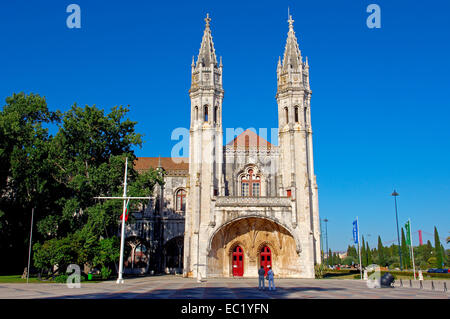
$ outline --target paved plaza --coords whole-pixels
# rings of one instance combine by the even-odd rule
[[[402,288],[397,281],[394,288],[368,288],[364,281],[331,279],[316,280],[312,279],[279,279],[275,281],[277,291],[257,290],[257,279],[236,279],[232,278],[212,279],[199,283],[194,279],[171,276],[155,276],[153,277],[146,277],[125,279],[124,283],[119,285],[112,281],[97,283],[81,283],[81,288],[69,288],[64,284],[37,283],[29,284],[0,284],[0,299],[117,299],[257,299],[355,299],[410,299],[414,298],[427,299],[448,299],[450,295],[448,291],[444,292],[444,281],[437,281],[433,283],[435,289],[431,290],[431,283],[426,281],[423,289],[418,288],[417,283],[411,288],[409,282],[403,282]]]

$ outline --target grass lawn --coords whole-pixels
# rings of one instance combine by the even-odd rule
[[[27,278],[23,279],[22,280],[21,275],[3,275],[5,276],[0,276],[0,283],[27,283]],[[49,283],[55,283],[54,281],[48,280],[40,280],[35,276],[31,276],[28,282],[31,283],[44,283],[42,284]],[[91,281],[82,281],[83,285],[85,283],[98,283],[103,281],[93,280]]]

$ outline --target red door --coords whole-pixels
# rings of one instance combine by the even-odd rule
[[[242,248],[240,246],[236,246],[233,252],[232,257],[233,276],[243,276],[244,268],[244,256]]]
[[[266,276],[269,269],[268,265],[269,266],[272,267],[272,261],[270,248],[266,246],[265,246],[261,249],[260,258],[260,265],[264,267],[265,271],[265,274]]]

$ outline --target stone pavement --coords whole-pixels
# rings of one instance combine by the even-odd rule
[[[449,299],[450,293],[443,291],[443,282],[435,282],[435,290],[427,289],[409,288],[409,282],[402,287],[374,289],[368,288],[364,281],[354,280],[325,279],[321,280],[309,279],[276,279],[275,283],[277,287],[277,291],[261,291],[257,289],[257,279],[237,279],[233,278],[207,279],[206,282],[199,283],[194,279],[171,276],[156,276],[126,279],[124,284],[119,285],[112,281],[97,283],[81,283],[81,288],[69,288],[64,284],[50,284],[46,283],[38,284],[0,284],[0,299],[97,299],[140,299],[144,298],[157,299],[270,299],[315,299],[406,299],[416,298],[427,299]]]

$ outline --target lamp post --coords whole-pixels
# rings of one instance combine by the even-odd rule
[[[399,249],[400,267],[401,272],[402,270],[402,258],[401,249],[399,233],[398,222],[397,205],[396,201],[396,197],[400,195],[394,189],[394,193],[393,191],[392,196],[394,196],[395,207],[396,217],[397,228],[398,244]]]
[[[324,257],[323,246],[323,238],[322,223],[322,219],[320,219],[320,237],[321,259],[322,264],[323,262]]]
[[[329,257],[328,242],[328,238],[327,225],[328,219],[326,218],[324,219],[326,231],[326,243],[327,259],[327,265],[329,261]]]

